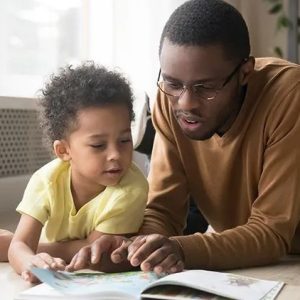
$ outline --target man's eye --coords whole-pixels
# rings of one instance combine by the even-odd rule
[[[167,82],[165,83],[169,88],[174,89],[182,89],[182,85],[177,83]]]
[[[194,90],[197,91],[210,90],[214,90],[217,88],[214,86],[210,85],[206,85],[200,84],[202,85],[198,84],[200,85],[194,85]]]

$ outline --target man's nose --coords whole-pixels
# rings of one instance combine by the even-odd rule
[[[180,109],[184,110],[188,110],[187,111],[198,107],[199,106],[199,102],[196,98],[191,88],[187,88],[185,87],[177,102]]]

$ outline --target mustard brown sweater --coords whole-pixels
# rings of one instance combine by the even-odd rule
[[[185,268],[196,268],[223,269],[260,265],[274,262],[292,249],[292,245],[300,254],[300,229],[295,233],[300,220],[300,66],[282,60],[270,58],[256,59],[255,70],[250,78],[242,107],[235,121],[229,130],[221,137],[216,134],[206,141],[194,141],[184,135],[173,116],[169,102],[164,94],[159,93],[154,109],[153,117],[156,133],[149,176],[150,190],[144,223],[141,229],[141,233],[160,233],[176,239],[181,246],[185,257]],[[182,232],[186,224],[189,194],[191,195],[202,213],[214,229],[214,233],[196,234],[182,237]]]

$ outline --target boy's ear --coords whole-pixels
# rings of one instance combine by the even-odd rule
[[[69,161],[71,158],[68,143],[64,140],[55,140],[53,144],[53,147],[55,155],[59,158],[65,161]]]
[[[248,82],[250,76],[254,70],[255,60],[256,59],[252,56],[250,56],[246,62],[241,66],[240,78],[239,78],[241,86],[242,85],[246,85]]]

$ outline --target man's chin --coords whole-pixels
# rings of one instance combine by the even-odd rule
[[[214,134],[214,132],[192,132],[183,130],[183,132],[189,139],[203,141],[201,140],[206,140],[211,138]]]

